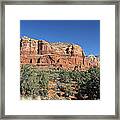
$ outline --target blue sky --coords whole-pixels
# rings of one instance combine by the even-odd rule
[[[49,42],[67,42],[76,44],[80,45],[83,49],[86,55],[92,54],[96,55],[100,55],[100,21],[98,20],[21,20],[20,23],[20,37],[25,36],[26,36],[37,39],[43,39]]]

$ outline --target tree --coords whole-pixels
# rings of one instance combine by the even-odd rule
[[[88,71],[84,72],[82,77],[81,78],[81,79],[78,84],[79,84],[79,88],[77,96],[78,99],[86,99],[91,100],[100,99],[100,72],[99,68],[90,68]]]
[[[46,73],[44,72],[39,71],[37,70],[31,66],[25,65],[23,65],[21,69],[21,75],[20,88],[20,92],[22,96],[26,97],[31,96],[33,99],[37,97],[38,96],[47,96],[48,82],[48,78]]]

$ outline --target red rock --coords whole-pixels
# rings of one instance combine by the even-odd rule
[[[49,67],[59,68],[61,67],[65,69],[70,69],[75,70],[73,69],[81,70],[85,70],[90,68],[91,67],[96,66],[100,67],[99,61],[100,62],[98,57],[93,56],[93,55],[86,57],[83,50],[79,45],[75,45],[67,43],[50,43],[44,40],[37,40],[26,37],[22,37],[20,43],[20,60],[21,64],[31,64],[45,68],[44,67],[50,68]]]

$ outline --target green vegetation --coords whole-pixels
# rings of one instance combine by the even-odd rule
[[[61,69],[59,70],[49,70],[43,71],[35,68],[35,67],[28,65],[21,65],[21,69],[20,74],[21,74],[20,79],[20,93],[22,97],[27,97],[25,98],[31,97],[32,99],[36,99],[36,97],[40,96],[40,99],[46,99],[44,100],[50,99],[48,95],[49,87],[49,81],[54,81],[55,83],[55,91],[57,96],[63,99],[68,99],[85,100],[93,100],[100,99],[100,72],[99,68],[91,68],[87,71],[80,71],[82,72],[76,71],[70,71]],[[62,92],[63,94],[61,95],[60,93]]]
[[[91,100],[100,99],[100,70],[97,68],[90,68],[88,71],[84,72],[82,72],[81,77],[78,81],[78,87],[79,85],[78,93],[77,95],[78,99],[84,99],[82,100],[86,99]]]
[[[24,65],[22,66],[21,67],[21,76],[20,87],[20,91],[21,95],[25,97],[29,97],[31,96],[33,98],[37,97],[39,94],[41,97],[45,97],[47,96],[48,82],[47,74],[43,71],[39,71],[33,68],[29,65]]]

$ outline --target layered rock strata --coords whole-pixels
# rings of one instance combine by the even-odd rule
[[[41,68],[54,68],[59,69],[61,68],[71,70],[86,70],[90,68],[95,66],[100,67],[100,62],[99,57],[93,56],[95,55],[85,56],[83,49],[78,45],[76,45],[68,43],[63,43],[59,42],[55,43],[50,43],[44,40],[39,40],[33,39],[26,37],[22,37],[20,41],[20,63],[23,64],[31,64],[37,66]]]

